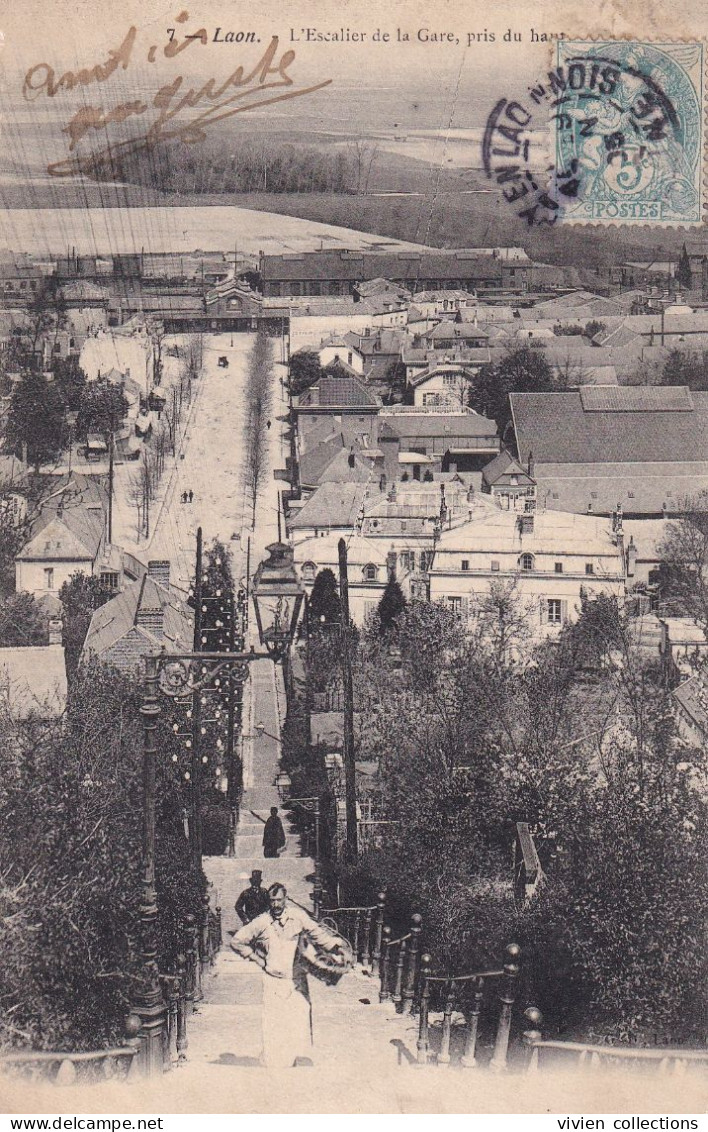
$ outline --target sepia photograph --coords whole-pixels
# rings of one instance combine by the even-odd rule
[[[129,1129],[226,1132],[242,1116],[473,1116],[485,1132],[525,1119],[530,1132],[699,1132],[708,1106],[708,260],[706,143],[708,11],[700,1],[404,0],[261,0],[0,0],[0,1113],[10,1129]]]

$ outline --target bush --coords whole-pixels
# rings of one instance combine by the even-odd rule
[[[228,843],[230,823],[230,811],[225,796],[221,802],[208,802],[202,805],[201,815],[202,821],[202,846],[203,854],[207,856],[219,856],[224,854],[228,847]]]
[[[4,717],[4,772],[0,782],[0,858],[4,862],[0,895],[0,944],[4,959],[0,974],[0,1046],[19,1045],[42,1049],[88,1049],[115,1043],[122,1033],[124,1019],[135,1000],[142,971],[140,948],[142,765],[142,729],[137,688],[132,681],[97,664],[82,670],[72,688],[65,720],[53,729],[36,720],[20,728]],[[181,793],[171,759],[175,741],[166,719],[158,722],[156,837],[157,945],[159,968],[164,971],[184,948],[183,926],[186,915],[200,913],[206,880],[193,867],[183,828]]]

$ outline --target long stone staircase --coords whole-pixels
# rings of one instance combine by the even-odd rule
[[[266,861],[262,854],[262,829],[271,806],[280,804],[274,783],[279,759],[279,704],[284,702],[273,665],[266,661],[252,663],[246,715],[249,720],[244,757],[244,789],[233,857],[211,857],[204,860],[213,904],[221,907],[223,946],[202,981],[202,996],[188,1022],[188,1043],[179,1064],[159,1078],[106,1081],[90,1086],[31,1085],[31,1098],[21,1083],[0,1084],[0,1105],[9,1112],[222,1113],[339,1113],[632,1112],[701,1112],[706,1104],[705,1088],[684,1078],[679,1096],[656,1074],[650,1079],[623,1074],[578,1073],[575,1064],[565,1072],[550,1070],[535,1074],[491,1072],[482,1057],[475,1068],[464,1068],[460,1063],[416,1065],[417,1019],[398,1011],[393,1000],[379,1002],[380,983],[369,963],[345,975],[335,987],[311,978],[315,1066],[276,1070],[260,1066],[262,971],[237,956],[229,947],[232,932],[240,925],[233,907],[253,868],[262,869],[264,885],[282,881],[293,899],[311,911],[315,867],[283,812],[288,842],[282,857]],[[444,1019],[431,1016],[431,1027],[439,1033]]]

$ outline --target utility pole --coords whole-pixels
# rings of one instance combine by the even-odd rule
[[[192,850],[196,866],[201,867],[202,849],[201,800],[201,689],[192,693],[192,749],[191,772],[192,812]],[[203,558],[203,535],[201,525],[197,530],[194,597],[195,605],[193,647],[195,653],[203,652],[202,637]],[[197,671],[197,678],[201,677],[201,671]]]
[[[108,486],[109,490],[107,524],[107,540],[109,545],[112,545],[113,516],[114,471],[114,434],[112,430],[109,441],[109,482]]]
[[[344,538],[340,538],[338,545],[341,619],[341,658],[344,696],[343,737],[343,752],[345,779],[346,826],[346,856],[349,864],[356,862],[358,854],[358,840],[354,735],[354,716],[353,683],[350,649],[350,620],[347,563],[347,547]]]

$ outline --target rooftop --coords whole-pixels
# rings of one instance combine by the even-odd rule
[[[579,392],[549,393],[511,393],[510,400],[519,456],[524,463],[532,451],[538,464],[568,464],[656,462],[693,462],[708,448],[708,392],[688,392],[685,387],[595,388],[586,387]]]
[[[0,648],[0,691],[7,695],[7,703],[10,716],[17,721],[24,721],[33,716],[45,719],[56,718],[62,714],[66,706],[67,690],[67,681],[63,646],[58,645],[8,648]]]

